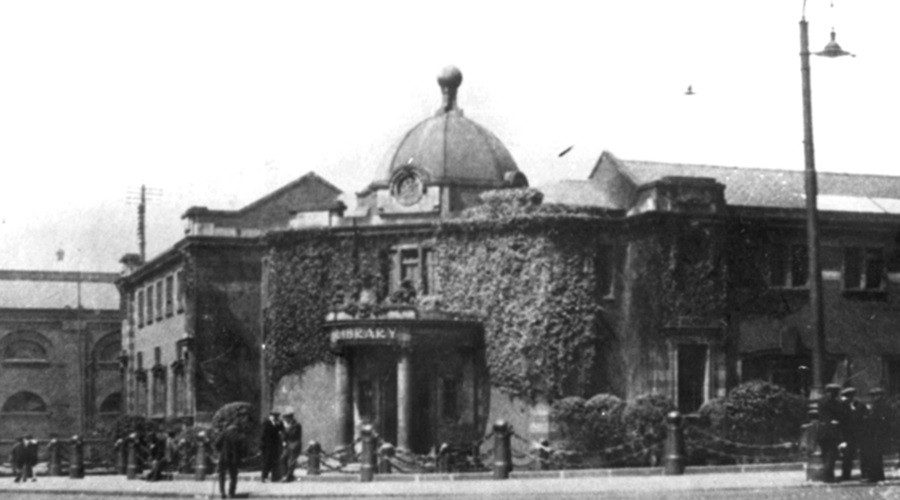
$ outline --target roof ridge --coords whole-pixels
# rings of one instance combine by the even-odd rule
[[[681,166],[736,170],[751,170],[767,172],[779,172],[803,174],[805,170],[799,169],[799,170],[780,168],[771,168],[751,166],[719,165],[704,163],[692,163],[645,160],[618,159],[622,164],[635,163],[654,165],[663,165],[676,167]],[[900,180],[900,175],[877,174],[863,173],[835,172],[826,170],[816,170],[817,175],[848,176],[849,177],[880,177]]]

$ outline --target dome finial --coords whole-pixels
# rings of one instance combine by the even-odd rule
[[[437,78],[438,83],[441,88],[443,98],[443,102],[441,112],[446,112],[457,109],[456,102],[457,91],[462,81],[462,74],[460,70],[454,66],[451,65],[444,68]]]

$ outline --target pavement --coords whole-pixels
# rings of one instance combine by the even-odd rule
[[[301,476],[293,483],[261,483],[256,475],[243,474],[238,485],[238,495],[256,498],[311,497],[326,498],[349,497],[396,497],[475,496],[533,494],[537,491],[566,495],[611,492],[652,492],[749,490],[822,487],[826,485],[806,481],[803,464],[784,464],[777,466],[690,467],[683,476],[665,476],[661,468],[516,472],[507,480],[495,480],[488,474],[404,474],[376,475],[373,482],[361,483],[357,475],[336,474],[313,477]],[[217,484],[213,475],[202,481],[185,478],[162,481],[127,480],[124,476],[98,475],[79,479],[39,476],[36,482],[14,483],[11,477],[0,477],[0,498],[5,493],[41,492],[47,494],[81,494],[88,497],[121,496],[206,498],[217,497]],[[900,477],[900,473],[892,468],[888,472],[888,483],[896,484]]]

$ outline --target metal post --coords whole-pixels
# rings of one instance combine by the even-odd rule
[[[813,402],[809,404],[808,413],[808,423],[803,425],[802,443],[807,455],[806,478],[808,481],[821,482],[825,482],[825,471],[823,466],[822,453],[819,443],[821,424],[819,420],[817,404]]]
[[[69,479],[80,479],[84,477],[84,446],[83,441],[80,435],[74,435],[71,440],[71,447],[72,445],[69,472]]]
[[[116,458],[116,473],[123,475],[127,474],[127,468],[128,454],[126,441],[121,438],[115,441],[114,447]]]
[[[494,479],[507,479],[512,470],[511,449],[511,426],[502,420],[497,420],[493,426],[495,443],[494,446],[494,464],[493,475]]]
[[[392,465],[391,460],[395,454],[395,448],[391,443],[385,442],[379,447],[378,454],[378,473],[383,474],[388,474],[392,472]]]
[[[322,450],[320,445],[316,440],[310,441],[306,451],[308,460],[307,463],[307,476],[316,476],[320,475],[320,458]]]
[[[664,470],[665,475],[683,475],[685,468],[685,447],[683,431],[683,418],[679,411],[673,411],[668,413],[666,417],[667,427],[667,433],[665,445]]]
[[[49,461],[49,470],[48,472],[50,476],[61,476],[61,464],[60,443],[55,437],[48,443]]]
[[[438,450],[437,459],[437,466],[438,472],[445,473],[451,472],[450,459],[450,447],[448,443],[442,443]]]
[[[811,83],[809,57],[808,30],[808,22],[803,18],[800,22],[802,90],[804,141],[806,210],[807,228],[810,316],[810,328],[812,332],[812,385],[809,398],[816,401],[823,396],[824,379],[825,339],[822,294],[822,281],[820,268],[817,199],[817,179],[815,165],[811,102]]]
[[[200,481],[206,480],[207,470],[206,464],[207,460],[207,437],[205,431],[198,432],[197,448],[195,464],[195,480]]]
[[[126,475],[127,479],[132,480],[137,478],[139,473],[138,466],[138,459],[137,455],[138,449],[138,434],[134,433],[128,436],[126,445],[127,447],[127,458]]]
[[[373,481],[376,466],[375,459],[375,439],[373,433],[373,429],[371,425],[367,424],[361,428],[362,444],[360,478],[360,482],[369,482]]]

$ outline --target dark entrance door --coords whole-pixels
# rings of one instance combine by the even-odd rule
[[[357,351],[355,370],[355,382],[356,404],[359,420],[358,424],[371,423],[376,431],[386,442],[397,443],[397,362],[392,349],[377,347]]]
[[[433,393],[432,366],[423,366],[425,363],[414,363],[411,385],[412,399],[412,421],[410,425],[410,446],[415,453],[428,453],[434,444],[434,429],[432,423]]]
[[[678,409],[683,413],[691,413],[697,410],[703,403],[703,392],[705,381],[708,349],[706,345],[690,344],[683,344],[678,346],[678,358],[677,362],[678,372]]]

